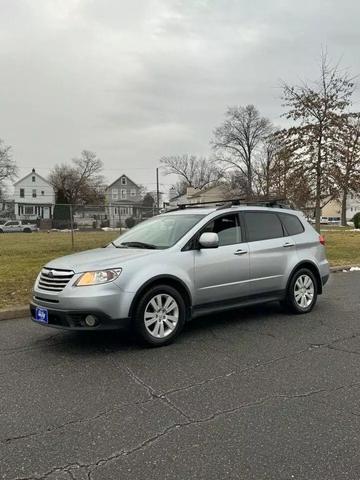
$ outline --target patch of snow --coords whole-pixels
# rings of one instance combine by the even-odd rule
[[[356,266],[354,266],[350,268],[350,271],[360,271],[360,267]]]

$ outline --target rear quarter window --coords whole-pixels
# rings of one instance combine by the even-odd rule
[[[279,214],[282,222],[285,228],[286,233],[291,236],[303,233],[304,231],[304,227],[303,225],[297,216],[289,214],[285,214],[281,213],[282,214]]]

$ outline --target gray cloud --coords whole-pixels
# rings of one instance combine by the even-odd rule
[[[85,148],[95,150],[104,161],[108,180],[125,171],[138,182],[154,186],[154,170],[160,157],[165,154],[188,152],[207,154],[213,128],[220,123],[227,105],[253,103],[276,123],[281,124],[280,78],[292,82],[316,76],[321,48],[326,46],[333,60],[342,59],[342,64],[355,74],[360,72],[358,19],[360,15],[360,4],[355,0],[336,1],[326,0],[291,2],[287,0],[255,0],[248,2],[241,0],[141,0],[135,1],[105,0],[0,0],[0,137],[14,146],[14,155],[24,173],[34,165],[44,175],[53,164],[68,160]]]

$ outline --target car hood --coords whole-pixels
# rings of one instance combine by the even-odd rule
[[[162,250],[151,250],[143,249],[106,247],[107,248],[99,248],[85,251],[69,255],[52,260],[46,265],[47,268],[73,270],[75,273],[112,268],[119,268],[132,259],[159,254]]]

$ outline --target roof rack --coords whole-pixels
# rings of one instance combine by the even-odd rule
[[[282,198],[274,198],[270,197],[266,198],[262,197],[256,198],[249,198],[244,197],[240,198],[236,198],[217,201],[208,201],[195,204],[193,203],[179,204],[175,207],[171,209],[166,211],[165,213],[181,210],[185,210],[187,208],[202,208],[207,206],[212,205],[218,210],[229,208],[240,205],[249,206],[260,206],[274,208],[292,208],[292,206],[287,203],[286,199]]]

